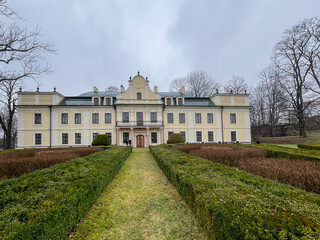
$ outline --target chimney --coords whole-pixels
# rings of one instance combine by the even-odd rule
[[[179,91],[180,93],[184,95],[185,93],[185,86],[182,86]]]
[[[120,88],[121,89],[121,93],[124,93],[125,91],[125,89],[123,85],[121,85]]]
[[[158,93],[158,86],[154,86],[154,91],[153,89],[154,93]]]
[[[98,93],[98,91],[97,87],[92,88],[94,89],[94,93]]]

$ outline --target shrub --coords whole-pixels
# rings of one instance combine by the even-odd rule
[[[209,239],[320,239],[320,196],[315,194],[305,192],[287,185],[282,184],[243,172],[237,169],[214,163],[198,157],[192,156],[171,148],[166,145],[149,146],[159,166],[173,185],[177,188],[179,192],[186,202],[191,208],[202,226],[207,232]]]
[[[27,174],[15,179],[5,180],[0,183],[0,239],[66,239],[71,230],[95,201],[105,187],[116,175],[131,152],[132,147],[112,147],[108,150],[98,152],[88,156],[80,158],[42,170]]]
[[[304,149],[317,150],[319,151],[320,149],[320,144],[298,144],[298,146],[297,144],[298,148]]]
[[[177,133],[174,133],[170,135],[167,141],[168,145],[169,144],[184,143],[185,141],[182,135]]]
[[[91,145],[94,146],[107,146],[111,145],[111,143],[107,135],[103,134],[99,134],[96,136],[95,137]]]

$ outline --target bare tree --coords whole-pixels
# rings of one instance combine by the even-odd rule
[[[213,78],[207,74],[209,73],[202,71],[197,71],[189,73],[186,77],[187,87],[187,88],[194,96],[199,97],[209,97],[213,95],[215,93],[216,89],[220,89],[220,84],[212,79]]]
[[[285,31],[281,40],[275,46],[272,58],[275,65],[278,68],[281,79],[280,84],[286,93],[287,99],[290,104],[289,105],[295,113],[297,120],[298,118],[300,136],[306,137],[306,128],[304,114],[306,110],[314,100],[313,95],[309,92],[311,84],[309,77],[311,68],[310,64],[306,63],[304,56],[308,51],[309,45],[312,38],[311,34],[306,34],[304,21]]]
[[[248,85],[244,78],[239,76],[232,76],[232,77],[223,87],[224,91],[226,92],[230,92],[231,90],[235,93],[237,94],[244,93],[247,89],[248,91]]]
[[[8,17],[16,17],[16,12],[11,9],[11,8],[7,6],[7,0],[0,0],[0,15],[2,15]]]
[[[112,85],[114,86],[109,86],[106,90],[106,91],[111,92],[120,92],[120,88],[116,86]]]
[[[20,82],[19,80],[12,80],[10,81],[2,81],[0,84],[0,101],[1,105],[0,112],[0,123],[2,130],[3,128],[4,136],[4,148],[7,149],[11,149],[16,136],[16,120],[17,100],[17,96],[16,94],[18,86]]]
[[[185,87],[187,86],[186,78],[184,77],[182,78],[177,78],[173,80],[170,84],[169,89],[171,91],[176,91],[176,92],[180,90],[182,86],[186,86]]]

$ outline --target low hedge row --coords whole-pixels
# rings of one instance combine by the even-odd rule
[[[318,150],[319,152],[320,148],[320,144],[298,144],[298,148],[303,149]]]
[[[0,182],[0,239],[21,239],[25,240],[32,239],[66,239],[71,230],[95,201],[103,189],[116,175],[131,152],[131,147],[112,147],[108,150],[98,152],[91,155],[73,160],[66,163],[56,165],[47,169],[36,171],[32,173],[23,175],[19,178],[7,180]]]
[[[166,145],[150,146],[151,151],[159,166],[173,185],[178,189],[180,193],[197,217],[200,223],[206,231],[210,239],[320,239],[320,196],[315,194],[305,192],[292,187],[288,185],[281,184],[274,181],[249,174],[233,168],[210,162],[204,159],[186,154],[177,150],[173,149]]]

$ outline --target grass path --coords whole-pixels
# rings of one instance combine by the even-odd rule
[[[117,176],[102,193],[97,201],[92,208],[80,223],[75,233],[72,233],[73,239],[114,239],[152,239],[156,240],[167,239],[206,239],[205,235],[198,226],[195,219],[190,210],[180,196],[177,191],[168,181],[157,165],[149,150],[150,149],[134,149],[132,153]]]

